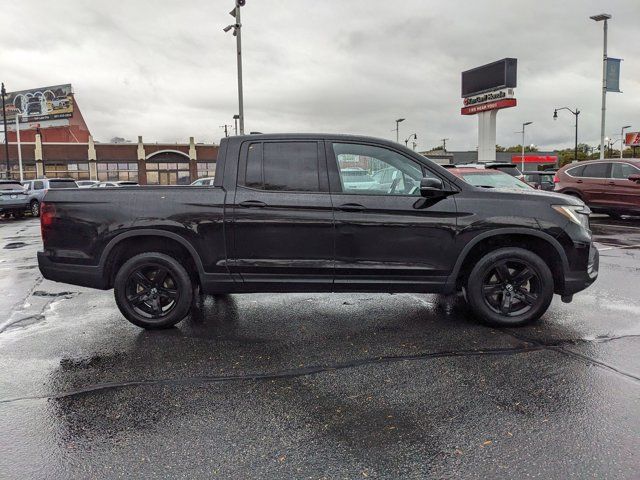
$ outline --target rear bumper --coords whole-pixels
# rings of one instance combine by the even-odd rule
[[[591,285],[597,279],[599,268],[599,252],[593,243],[591,243],[589,253],[588,265],[586,270],[574,271],[570,271],[566,272],[564,282],[564,287],[561,293],[563,295],[572,295],[585,289]]]
[[[13,203],[4,201],[4,202],[0,203],[0,212],[21,211],[28,210],[30,207],[29,202],[21,201],[23,202],[17,202]]]
[[[49,280],[81,286],[105,290],[109,288],[106,281],[102,267],[98,266],[58,263],[53,261],[42,252],[38,252],[37,255],[39,268],[44,278]]]

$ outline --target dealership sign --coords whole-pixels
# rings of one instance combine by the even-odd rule
[[[51,86],[8,93],[6,101],[6,114],[8,122],[14,122],[17,115],[22,123],[30,123],[58,119],[70,118],[73,114],[73,105],[72,88],[70,84]],[[0,112],[0,121],[2,118],[2,112]]]
[[[502,100],[463,107],[461,110],[461,115],[471,115],[486,111],[495,110],[513,107],[517,105],[517,100],[514,98],[508,98]]]
[[[625,134],[625,144],[628,146],[635,147],[640,146],[640,132],[629,132]]]

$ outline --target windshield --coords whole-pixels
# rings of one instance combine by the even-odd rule
[[[23,190],[24,187],[18,182],[14,182],[16,183],[0,183],[0,190]]]
[[[530,186],[514,177],[503,173],[497,172],[495,173],[468,173],[462,174],[462,179],[473,186],[489,188],[512,189],[533,189]]]

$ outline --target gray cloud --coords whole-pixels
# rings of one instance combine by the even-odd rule
[[[557,122],[551,120],[554,106],[580,107],[580,141],[598,142],[599,126],[602,27],[587,18],[604,10],[611,14],[609,55],[624,58],[621,83],[624,94],[608,94],[607,134],[614,135],[627,123],[640,129],[640,67],[636,50],[640,4],[637,0],[479,1],[290,0],[248,0],[242,11],[245,78],[245,109],[247,130],[352,132],[393,138],[394,118],[405,117],[401,135],[417,132],[421,149],[433,146],[446,136],[452,149],[476,147],[476,118],[460,116],[460,71],[510,55],[519,59],[518,107],[498,113],[498,142],[506,146],[521,142],[516,132],[523,121],[533,121],[526,140],[545,148],[573,144],[573,117],[561,114]],[[235,41],[221,29],[234,20],[228,14],[233,5],[232,0],[87,2],[76,0],[57,1],[56,8],[43,8],[41,0],[24,0],[6,5],[0,20],[0,75],[10,90],[71,82],[84,115],[95,136],[102,141],[117,135],[132,138],[142,134],[149,141],[185,141],[191,134],[201,141],[219,141],[222,123],[229,123],[237,108]]]

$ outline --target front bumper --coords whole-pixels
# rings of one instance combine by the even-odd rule
[[[585,289],[591,285],[597,279],[599,268],[599,252],[593,243],[591,243],[589,253],[588,262],[586,270],[572,271],[565,272],[564,285],[561,295],[572,295]]]

